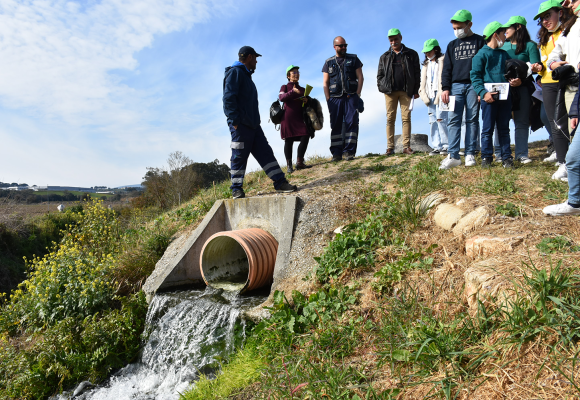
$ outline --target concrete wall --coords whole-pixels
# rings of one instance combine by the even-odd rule
[[[209,237],[218,232],[251,228],[260,228],[272,234],[278,242],[278,250],[274,272],[274,283],[276,283],[276,278],[287,265],[292,243],[297,200],[294,196],[274,196],[269,197],[221,200],[216,202],[197,229],[192,232],[179,236],[169,247],[157,264],[154,271],[147,280],[143,288],[149,301],[155,293],[159,290],[203,283],[199,262],[202,248]]]

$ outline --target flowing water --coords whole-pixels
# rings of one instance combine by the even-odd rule
[[[207,289],[157,294],[149,306],[147,317],[147,330],[150,334],[137,362],[129,365],[117,372],[104,383],[73,398],[91,400],[126,400],[130,399],[149,400],[176,400],[197,378],[200,372],[211,375],[215,371],[218,364],[216,360],[230,353],[238,340],[242,340],[245,334],[245,322],[239,320],[240,313],[265,301],[265,296],[239,296],[234,292],[228,292],[207,287]],[[72,392],[57,396],[56,400],[72,399]]]

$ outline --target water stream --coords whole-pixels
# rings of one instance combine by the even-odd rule
[[[204,290],[196,290],[157,294],[150,304],[146,321],[149,337],[136,363],[128,365],[113,375],[104,383],[75,397],[80,400],[126,400],[130,399],[149,400],[176,400],[197,378],[200,372],[211,375],[216,369],[217,364],[216,360],[230,353],[238,342],[245,336],[245,322],[239,320],[240,313],[263,302],[266,296],[238,296],[236,292],[227,292],[209,287]],[[58,400],[73,399],[73,391],[54,398]]]

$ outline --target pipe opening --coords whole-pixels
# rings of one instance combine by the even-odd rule
[[[202,255],[201,265],[204,278],[207,284],[213,287],[231,291],[239,291],[243,289],[248,279],[249,271],[249,263],[247,255],[243,248],[235,239],[225,236],[219,236],[212,239],[207,243]]]
[[[232,291],[243,292],[259,288],[272,283],[274,269],[278,245],[276,239],[266,231],[254,228],[240,230],[219,232],[208,239],[202,250],[200,258],[200,265],[201,273],[206,284],[212,287]]]

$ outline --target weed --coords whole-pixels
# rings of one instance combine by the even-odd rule
[[[517,207],[517,206],[510,202],[506,203],[508,204],[502,205],[497,205],[495,208],[497,213],[501,214],[505,216],[512,217],[524,216],[527,215],[526,213],[521,210],[521,208]]]
[[[516,175],[512,172],[506,171],[496,172],[491,169],[480,177],[483,179],[477,187],[485,193],[502,196],[508,196],[517,192],[517,187],[515,183],[516,179]]]
[[[558,236],[551,238],[549,237],[542,239],[542,241],[536,245],[539,251],[545,254],[549,254],[557,252],[573,252],[580,251],[580,247],[575,245],[567,238],[563,236]]]
[[[543,197],[546,199],[556,201],[562,201],[567,199],[568,193],[568,187],[567,183],[565,183],[559,180],[555,180],[548,177],[545,180],[543,190]]]

